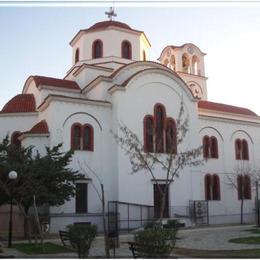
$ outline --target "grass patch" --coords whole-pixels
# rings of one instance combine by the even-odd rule
[[[254,236],[256,237],[246,237],[238,238],[230,239],[229,242],[234,243],[252,244],[260,244],[260,237],[258,236]]]
[[[188,257],[201,258],[260,258],[260,249],[253,249],[233,250],[199,250],[193,249],[175,248],[172,253],[182,256],[186,258]]]
[[[258,228],[253,229],[246,230],[244,231],[250,232],[254,234],[260,234],[260,229]]]
[[[47,243],[44,243],[45,247],[45,251],[43,252],[41,247],[40,244],[37,246],[34,244],[23,243],[15,244],[12,246],[16,249],[22,252],[23,253],[30,255],[35,254],[54,254],[61,253],[74,252],[73,250],[60,245],[54,244],[49,242],[45,242]]]

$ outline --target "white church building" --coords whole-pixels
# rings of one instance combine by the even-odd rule
[[[192,168],[185,168],[170,186],[168,191],[166,217],[183,216],[190,216],[191,203],[207,201],[208,218],[209,224],[240,222],[240,206],[241,192],[227,185],[227,174],[232,173],[237,164],[249,165],[254,168],[260,168],[260,117],[249,109],[207,101],[207,78],[205,74],[204,59],[205,53],[192,43],[187,43],[180,46],[167,45],[162,51],[157,61],[149,61],[150,42],[144,32],[134,29],[122,22],[109,20],[100,22],[78,32],[70,42],[72,50],[72,66],[63,79],[34,75],[29,76],[23,86],[22,93],[17,95],[5,104],[0,113],[0,139],[9,134],[12,142],[27,146],[32,145],[43,154],[46,146],[50,147],[62,143],[62,151],[75,150],[71,167],[80,171],[82,165],[88,164],[104,183],[106,200],[142,205],[158,206],[156,189],[150,175],[141,173],[130,174],[131,168],[129,159],[116,142],[110,131],[119,133],[119,122],[123,122],[129,129],[136,133],[147,149],[155,149],[154,138],[150,138],[147,128],[154,126],[159,120],[163,120],[161,133],[173,129],[182,103],[189,122],[189,129],[181,149],[195,148],[203,145],[203,156],[208,159],[204,165]],[[50,232],[56,232],[75,222],[83,222],[100,223],[101,203],[92,184],[99,185],[96,177],[90,172],[83,181],[77,184],[78,195],[60,207],[50,207]],[[237,178],[238,187],[243,180],[246,184],[244,191],[245,222],[254,222],[255,196],[254,181],[249,175]],[[156,152],[167,153],[167,140],[163,137],[163,146]],[[159,170],[155,176],[164,184],[163,175]],[[121,212],[121,219],[125,213]]]

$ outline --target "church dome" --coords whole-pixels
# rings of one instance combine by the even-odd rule
[[[124,23],[116,21],[101,21],[103,22],[99,22],[95,24],[88,28],[88,30],[97,29],[102,29],[106,28],[110,26],[113,26],[125,29],[132,30],[132,28],[128,25]]]
[[[19,94],[14,97],[9,101],[6,103],[1,112],[2,113],[20,113],[31,112],[35,112],[36,109],[34,95],[32,94]]]

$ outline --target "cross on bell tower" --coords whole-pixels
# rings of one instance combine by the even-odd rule
[[[118,15],[114,12],[114,8],[110,7],[109,11],[104,13],[108,16],[108,17],[111,22],[113,19],[113,15],[115,17]]]

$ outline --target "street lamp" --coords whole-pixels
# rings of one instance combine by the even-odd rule
[[[258,190],[258,186],[259,178],[257,175],[256,180],[256,204],[257,218],[257,226],[260,227],[260,218],[259,205],[259,201]]]
[[[12,186],[11,184],[10,195],[11,200],[10,207],[10,211],[9,226],[9,230],[8,247],[11,248],[12,246],[12,224],[13,202],[13,196],[12,198],[13,194]],[[17,172],[15,171],[10,171],[8,175],[8,178],[11,180],[15,180],[17,177]]]

